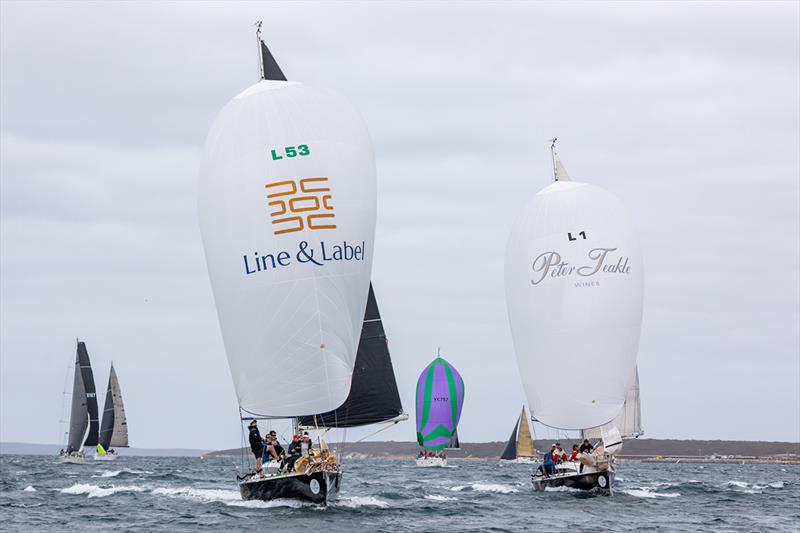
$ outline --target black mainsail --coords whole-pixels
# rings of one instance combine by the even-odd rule
[[[261,59],[261,78],[265,80],[270,80],[287,81],[287,79],[265,43],[259,36]]]
[[[99,442],[103,449],[107,450],[111,447],[128,447],[128,435],[127,424],[121,392],[117,376],[112,362],[109,378],[102,421],[99,437]]]
[[[78,451],[84,446],[93,448],[98,442],[98,408],[94,380],[87,349],[84,342],[78,341],[76,353],[75,372],[74,376],[69,431],[67,453]]]
[[[500,458],[502,460],[515,460],[517,457],[517,434],[519,423],[518,419],[514,426],[510,437],[502,454]]]
[[[450,442],[448,445],[447,449],[455,450],[460,449],[460,443],[458,435],[457,429],[456,429],[451,437]]]
[[[325,413],[298,418],[300,426],[345,428],[387,422],[400,417],[404,414],[396,382],[386,337],[372,285],[370,285],[367,305],[351,383],[351,389],[347,399],[339,408]]]

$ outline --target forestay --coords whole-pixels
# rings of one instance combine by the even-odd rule
[[[367,297],[373,253],[376,203],[374,156],[365,126],[356,111],[335,93],[296,82],[260,81],[234,98],[219,114],[207,138],[199,181],[199,216],[208,269],[229,364],[241,408],[251,415],[287,417],[320,413],[339,407],[348,396]]]
[[[346,428],[406,419],[400,398],[389,352],[388,345],[377,302],[372,286],[370,284],[368,299],[356,359],[350,392],[346,401],[336,409],[312,416],[297,418],[301,426],[313,428]]]
[[[599,427],[587,429],[583,431],[583,438],[594,439],[602,439],[604,432],[608,433],[612,428],[616,427],[620,433],[622,438],[635,438],[645,433],[642,428],[641,419],[638,368],[634,372],[634,379],[632,385],[628,390],[624,404],[619,414],[611,421]]]
[[[573,181],[558,181],[541,190],[525,207],[514,227],[508,243],[505,268],[507,308],[521,377],[533,416],[545,425],[565,429],[580,429],[602,425],[615,417],[622,407],[636,361],[642,314],[642,263],[638,240],[631,221],[620,201],[612,194],[598,187]],[[567,382],[553,375],[554,365],[570,369]]]

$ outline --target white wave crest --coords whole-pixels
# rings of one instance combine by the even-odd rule
[[[123,486],[117,487],[113,486],[107,487],[79,483],[63,489],[59,492],[66,494],[79,495],[85,494],[90,498],[97,498],[110,496],[119,492],[141,492],[145,490],[141,487],[131,486]]]
[[[36,490],[31,484],[24,489],[22,490],[25,492],[35,492]]]
[[[371,496],[355,496],[353,497],[348,497],[340,498],[332,503],[332,506],[338,507],[355,508],[369,506],[367,507],[389,508],[389,503]]]
[[[772,488],[779,489],[784,488],[784,486],[785,486],[783,481],[778,481],[776,482],[770,483],[768,486]]]
[[[100,473],[100,475],[93,475],[92,478],[101,478],[116,477],[122,473],[139,474],[152,474],[152,471],[142,471],[125,468],[114,471],[109,470],[105,470]]]
[[[546,492],[584,492],[581,490],[576,488],[570,487],[565,486],[555,487],[546,486],[545,489]]]
[[[445,496],[443,495],[427,495],[423,498],[426,499],[436,501],[457,501],[458,499],[459,498]]]
[[[506,494],[518,492],[518,489],[508,486],[509,485],[493,484],[476,483],[469,485],[454,486],[449,490],[454,491],[472,490],[480,492],[492,492]]]
[[[681,493],[661,493],[655,492],[650,489],[646,488],[642,488],[638,489],[624,489],[620,491],[620,492],[639,498],[654,498],[663,497],[672,498],[679,497]]]
[[[221,502],[236,501],[241,501],[240,492],[227,489],[204,489],[188,487],[160,487],[152,490],[151,494],[155,495],[185,498],[206,501],[217,501]]]
[[[151,494],[159,496],[164,496],[192,500],[203,503],[211,503],[213,502],[222,503],[229,506],[255,508],[291,507],[296,508],[304,506],[302,502],[291,500],[285,500],[279,499],[270,501],[250,500],[246,501],[242,499],[239,491],[224,489],[204,489],[188,487],[160,487],[152,490]]]
[[[733,480],[733,481],[726,482],[728,486],[733,486],[741,488],[745,488],[748,487],[748,483],[740,481]]]

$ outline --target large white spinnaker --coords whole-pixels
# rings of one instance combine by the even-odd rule
[[[199,216],[206,258],[229,364],[241,409],[252,415],[287,417],[314,414],[337,408],[347,398],[368,295],[372,259],[376,209],[375,160],[365,125],[355,109],[333,92],[295,82],[262,80],[235,97],[219,114],[207,137],[199,183]]]
[[[532,415],[547,426],[565,429],[582,429],[603,425],[620,412],[633,375],[639,341],[642,310],[642,261],[637,237],[625,208],[614,195],[596,186],[572,181],[556,181],[539,192],[528,202],[513,228],[507,247],[505,270],[507,308],[520,372]]]

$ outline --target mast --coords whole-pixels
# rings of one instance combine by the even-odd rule
[[[558,181],[558,171],[556,161],[556,157],[555,146],[557,138],[550,139],[551,145],[550,147],[551,151],[551,155],[552,165],[553,171],[554,181]]]
[[[262,45],[261,32],[262,21],[260,20],[255,23],[256,29],[257,45],[258,51],[259,65],[259,76],[258,80],[260,81],[265,79]]]

